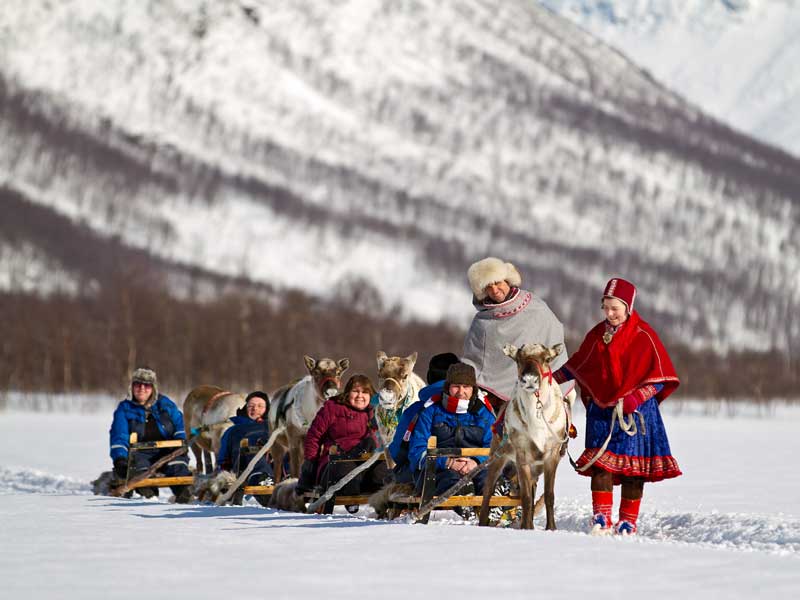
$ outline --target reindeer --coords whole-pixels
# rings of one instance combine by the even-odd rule
[[[554,490],[556,470],[566,447],[571,409],[576,394],[573,389],[565,399],[558,384],[553,382],[550,364],[561,352],[561,343],[550,348],[537,344],[525,344],[520,349],[508,344],[503,347],[503,352],[517,363],[518,377],[514,391],[505,411],[504,433],[508,438],[504,445],[497,436],[493,439],[492,454],[498,456],[489,467],[478,525],[487,526],[489,513],[489,500],[498,477],[507,463],[512,460],[516,463],[522,504],[521,529],[533,529],[534,501],[538,477],[543,471],[545,484],[544,499],[546,510],[546,530],[556,530],[554,514]]]
[[[318,360],[306,355],[304,361],[309,374],[297,382],[288,384],[280,388],[271,395],[272,400],[269,415],[270,430],[274,431],[282,425],[287,429],[277,437],[271,450],[276,483],[282,479],[284,457],[288,452],[290,461],[290,473],[292,477],[299,477],[303,454],[303,447],[306,434],[314,417],[325,401],[339,393],[341,385],[341,376],[349,367],[350,361],[346,357],[337,361],[327,358]]]
[[[396,356],[388,357],[384,351],[378,351],[376,356],[378,371],[378,404],[375,413],[382,442],[387,446],[393,439],[400,415],[412,404],[419,400],[419,392],[426,383],[412,371],[418,356],[416,352],[404,358]],[[393,466],[387,452],[386,458],[389,466]]]
[[[245,405],[245,395],[226,391],[216,386],[208,385],[201,385],[190,391],[183,403],[184,422],[187,440],[192,437],[191,430],[204,425],[209,426],[208,430],[201,433],[192,447],[192,451],[196,460],[198,474],[211,473],[213,469],[212,452],[215,456],[219,452],[221,439],[225,430],[232,425],[229,418],[236,415],[237,410]]]

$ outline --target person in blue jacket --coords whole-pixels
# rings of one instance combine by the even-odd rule
[[[131,433],[137,433],[139,442],[179,439],[186,439],[183,415],[172,400],[158,391],[156,373],[151,369],[142,367],[134,370],[131,377],[130,397],[120,402],[114,413],[110,433],[110,456],[113,462],[114,475],[120,480],[124,480],[128,474],[132,477],[147,470],[158,459],[174,450],[174,448],[143,450],[139,450],[131,455],[130,473],[128,473],[129,453],[129,438]],[[159,469],[160,473],[172,477],[192,475],[188,467],[189,456],[185,454],[175,458]],[[191,498],[191,486],[172,486],[172,490],[176,497],[176,502],[187,503]],[[148,498],[158,495],[158,488],[144,487],[136,490],[143,497]]]
[[[435,395],[425,402],[409,439],[408,459],[415,472],[417,489],[421,490],[423,482],[428,439],[432,435],[437,436],[437,448],[489,448],[492,440],[492,424],[496,420],[487,403],[479,398],[475,372],[472,366],[457,362],[448,368],[444,388],[441,394]],[[438,457],[436,463],[436,494],[441,494],[488,457],[475,457]],[[482,494],[487,472],[482,471],[473,480],[475,494]]]
[[[234,424],[226,430],[221,439],[220,449],[217,458],[217,464],[220,469],[234,472],[238,475],[242,473],[248,465],[250,457],[246,455],[240,457],[240,444],[243,439],[247,439],[250,447],[263,446],[267,441],[270,434],[267,416],[269,408],[269,397],[264,391],[253,391],[246,397],[245,406],[234,416],[229,419]],[[273,485],[273,469],[265,456],[259,459],[247,480],[247,485]]]
[[[439,394],[443,391],[447,370],[451,365],[460,362],[455,354],[448,352],[434,355],[429,362],[426,380],[428,385],[420,390],[418,402],[411,404],[401,415],[393,439],[389,445],[388,451],[395,463],[393,473],[394,481],[398,483],[414,483],[414,469],[412,469],[408,459],[408,451],[410,436],[416,424],[418,416],[424,405],[432,396]]]

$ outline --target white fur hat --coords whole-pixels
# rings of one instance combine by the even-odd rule
[[[470,286],[476,298],[480,301],[484,300],[486,297],[485,287],[490,284],[501,281],[505,281],[512,287],[519,287],[522,282],[520,273],[513,264],[494,257],[488,257],[475,263],[470,266],[467,273]]]

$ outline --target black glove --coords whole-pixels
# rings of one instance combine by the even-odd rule
[[[115,475],[120,479],[125,479],[127,472],[127,468],[128,462],[127,458],[118,458],[114,459],[113,464],[113,470]]]
[[[373,452],[377,447],[376,441],[373,436],[367,435],[366,437],[362,438],[356,446],[347,452],[347,457],[352,458],[360,456],[361,454]]]
[[[316,482],[317,465],[316,461],[305,460],[302,465],[300,475],[294,491],[298,494],[304,493],[312,490]]]

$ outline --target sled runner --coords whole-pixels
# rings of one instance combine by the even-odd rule
[[[438,498],[435,494],[436,482],[436,460],[440,457],[468,457],[485,456],[489,457],[485,463],[476,467],[473,471],[477,472],[485,468],[492,459],[490,448],[437,448],[437,439],[434,435],[428,439],[422,490],[420,495],[406,495],[398,494],[389,496],[389,518],[393,518],[405,511],[412,511],[420,516],[416,520],[424,525],[428,522],[431,510],[473,507],[481,507],[484,498],[480,495],[452,495]],[[489,507],[501,507],[506,510],[520,506],[522,501],[518,496],[490,496]],[[463,476],[459,484],[466,483],[467,476]]]
[[[166,487],[182,485],[192,486],[194,482],[194,477],[190,476],[175,477],[157,476],[140,479],[131,476],[131,467],[133,454],[138,451],[146,450],[171,448],[175,449],[186,448],[187,444],[186,440],[165,440],[145,442],[138,442],[138,436],[135,432],[130,434],[129,443],[128,468],[125,480],[125,489],[132,490],[143,487]]]

